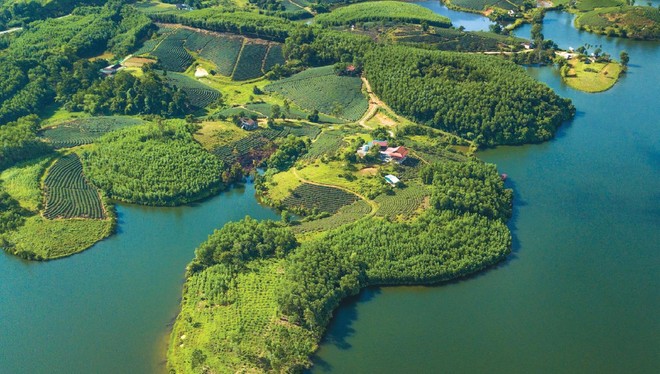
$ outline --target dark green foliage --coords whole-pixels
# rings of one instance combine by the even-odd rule
[[[255,79],[263,75],[262,66],[268,50],[268,44],[252,43],[245,43],[243,47],[232,76],[232,79],[240,81],[243,80]]]
[[[165,80],[172,86],[182,90],[186,95],[186,97],[190,105],[195,108],[203,108],[211,104],[216,103],[221,96],[220,92],[194,79],[182,74],[174,73],[168,73]]]
[[[0,126],[0,171],[19,162],[40,156],[51,151],[50,147],[35,136],[39,125],[39,118],[35,115],[30,115],[13,122]]]
[[[334,187],[322,186],[304,183],[291,192],[291,194],[282,201],[282,205],[288,209],[299,214],[316,214],[323,212],[334,214],[343,207],[355,202],[360,199],[355,195]]]
[[[200,56],[211,61],[217,66],[220,73],[225,76],[231,76],[238,58],[244,39],[241,37],[230,37],[214,37],[200,52]]]
[[[273,257],[282,258],[299,245],[289,229],[273,221],[258,221],[247,217],[240,221],[226,224],[223,228],[214,232],[196,251],[195,259],[189,268],[192,273],[217,264],[222,264],[240,267],[255,259],[263,259]]]
[[[279,295],[278,300],[282,313],[288,316],[289,321],[300,325],[312,331],[316,336],[320,337],[331,317],[333,311],[345,297],[357,294],[364,284],[364,266],[348,252],[328,243],[316,241],[302,246],[289,260],[289,264],[286,270],[286,282]]]
[[[427,184],[433,184],[433,191],[431,202],[437,209],[455,211],[461,213],[475,213],[493,219],[507,220],[511,213],[512,191],[505,189],[502,179],[497,173],[496,167],[491,164],[486,164],[476,161],[469,161],[460,163],[452,162],[435,163],[423,167],[420,171],[420,178]]]
[[[474,141],[481,145],[490,146],[501,144],[518,144],[543,141],[551,138],[560,124],[574,115],[574,109],[569,100],[560,98],[548,87],[536,81],[525,73],[523,69],[509,62],[488,56],[426,51],[408,47],[393,46],[374,49],[366,58],[365,70],[375,92],[396,111],[432,126]]]
[[[147,70],[143,76],[136,77],[129,73],[121,71],[112,78],[96,81],[92,86],[85,90],[78,91],[67,104],[67,108],[74,111],[84,111],[93,115],[104,114],[124,114],[128,115],[139,114],[155,114],[165,116],[181,116],[185,114],[188,107],[185,94],[182,90],[170,86],[160,75],[153,71]]]
[[[26,216],[30,213],[21,207],[19,203],[8,194],[0,184],[0,235],[20,227],[24,222]],[[0,236],[0,247],[3,247],[2,238]]]
[[[71,154],[61,158],[49,169],[48,174],[44,182],[46,201],[46,207],[43,216],[50,219],[61,218],[86,218],[101,219],[105,217],[103,206],[97,190],[87,182],[83,174],[82,165],[76,154]]]
[[[223,187],[221,176],[224,167],[222,163],[202,148],[193,138],[191,134],[192,129],[180,124],[161,123],[157,125],[141,126],[122,130],[108,134],[99,139],[96,146],[92,151],[84,152],[81,156],[87,177],[94,185],[107,192],[110,197],[124,201],[150,205],[179,205],[198,200],[216,193]]]
[[[276,65],[284,65],[285,61],[281,44],[272,44],[269,49],[264,61],[263,72],[265,73],[269,71]]]
[[[55,148],[68,148],[91,143],[103,135],[110,132],[123,128],[142,124],[144,121],[138,118],[117,116],[109,117],[96,117],[84,118],[67,121],[45,129],[40,132],[39,136],[48,142]]]
[[[185,40],[181,39],[177,32],[165,38],[151,54],[151,55],[156,57],[160,66],[165,70],[179,72],[183,72],[189,67],[192,62],[192,56],[188,53],[184,47]]]
[[[277,151],[271,155],[267,162],[268,167],[281,171],[289,169],[300,156],[305,153],[310,143],[309,139],[300,138],[293,135],[288,135],[287,137],[276,141]]]

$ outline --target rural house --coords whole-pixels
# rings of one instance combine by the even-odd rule
[[[401,182],[400,179],[395,176],[391,174],[389,174],[384,177],[387,183],[394,187],[395,187]]]
[[[190,6],[186,4],[176,4],[176,8],[177,10],[181,10],[190,11],[194,9]]]
[[[258,126],[257,122],[250,118],[245,117],[241,117],[240,120],[240,125],[241,129],[249,131],[254,130],[258,128]]]
[[[381,160],[384,162],[388,162],[393,161],[400,164],[405,161],[408,155],[408,149],[403,146],[393,147],[388,147],[388,142],[380,140],[373,140],[359,148],[357,151],[358,156],[363,157],[374,147],[378,147]]]
[[[115,65],[110,65],[104,68],[100,69],[100,73],[106,76],[110,76],[116,74],[123,66],[120,64],[113,64]]]

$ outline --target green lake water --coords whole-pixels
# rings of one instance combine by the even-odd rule
[[[630,71],[612,90],[597,94],[585,94],[563,85],[554,67],[528,68],[529,73],[555,90],[559,95],[571,98],[578,110],[575,120],[561,128],[555,140],[539,145],[500,148],[480,153],[480,157],[499,166],[500,171],[509,174],[508,185],[515,189],[514,216],[509,224],[515,239],[512,256],[498,267],[472,278],[436,287],[371,288],[340,308],[317,355],[313,372],[374,373],[657,373],[660,369],[660,123],[660,44],[602,37],[573,29],[570,14],[549,12],[542,32],[564,48],[601,43],[604,51],[616,56],[624,49],[631,55]],[[528,37],[529,27],[518,30],[518,36]]]
[[[660,281],[657,273],[660,257],[660,44],[603,38],[572,29],[570,15],[549,14],[544,34],[566,48],[592,39],[616,56],[624,48],[631,54],[630,73],[610,91],[592,96],[564,87],[552,68],[529,68],[529,72],[564,96],[572,98],[579,112],[575,120],[561,129],[556,140],[541,145],[501,148],[480,154],[510,176],[509,184],[516,192],[515,213],[510,225],[515,239],[514,252],[504,264],[472,278],[437,287],[403,287],[366,290],[339,309],[315,361],[315,372],[362,373],[510,372],[651,373],[660,369]],[[48,263],[27,263],[0,252],[0,373],[150,373],[163,371],[163,344],[178,307],[185,265],[193,258],[193,251],[214,229],[248,214],[258,218],[278,218],[272,211],[257,205],[251,184],[196,205],[177,208],[147,208],[119,204],[119,233],[81,254]]]

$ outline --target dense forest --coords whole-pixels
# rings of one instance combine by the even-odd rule
[[[160,120],[158,123],[126,129],[110,133],[99,139],[96,147],[89,151],[84,151],[81,155],[86,175],[93,184],[115,199],[147,205],[179,205],[213,195],[223,188],[222,173],[224,169],[223,163],[202,148],[193,138],[190,132],[195,130],[181,121],[164,122]]]
[[[436,128],[444,130],[473,141],[486,147],[501,144],[520,144],[544,141],[550,139],[562,122],[572,118],[575,110],[569,100],[560,98],[547,86],[536,81],[515,64],[489,56],[429,51],[397,46],[384,46],[372,50],[365,58],[365,71],[374,91],[396,111]]]

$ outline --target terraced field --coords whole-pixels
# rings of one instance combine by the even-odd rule
[[[218,68],[219,73],[225,76],[231,76],[240,53],[244,38],[242,37],[216,37],[207,43],[203,49],[199,52],[201,57],[209,60],[215,64]]]
[[[357,196],[340,189],[332,187],[315,185],[304,183],[292,191],[291,195],[286,198],[282,201],[283,205],[289,209],[296,212],[326,212],[331,214],[335,214],[344,206],[349,205],[360,199]]]
[[[220,92],[194,79],[182,74],[174,73],[169,73],[166,78],[171,84],[179,88],[185,92],[191,105],[197,108],[203,108],[218,100]]]
[[[118,116],[110,116],[106,117],[94,117],[77,119],[61,123],[43,130],[39,135],[43,139],[52,144],[54,148],[68,148],[91,143],[103,135],[112,131],[131,126],[142,124],[144,121],[138,118]]]
[[[49,219],[64,218],[84,218],[103,219],[105,216],[102,203],[98,192],[92,185],[88,183],[83,174],[82,165],[77,155],[73,154],[62,157],[49,169],[45,182],[46,208],[43,216]]]
[[[265,86],[265,91],[278,93],[290,99],[303,109],[310,111],[317,110],[323,113],[356,122],[366,111],[368,107],[368,100],[362,92],[362,81],[356,77],[339,76],[335,74],[332,66],[313,68]]]
[[[267,44],[245,42],[243,46],[241,53],[235,67],[232,77],[233,80],[240,81],[254,79],[263,75],[262,66],[269,48]]]
[[[346,224],[354,222],[368,215],[371,211],[371,206],[365,200],[359,200],[351,204],[340,208],[337,213],[329,217],[323,218],[317,220],[302,222],[300,225],[292,226],[292,230],[297,233],[302,233],[331,230]]]
[[[159,63],[162,68],[169,71],[182,72],[186,70],[192,63],[192,57],[184,47],[186,32],[182,31],[178,31],[166,37],[150,54],[158,58]]]
[[[331,156],[335,154],[336,150],[340,148],[344,141],[345,134],[337,131],[326,131],[319,135],[317,140],[312,143],[307,153],[302,158],[306,160],[311,160],[319,158],[325,155]]]
[[[410,217],[421,206],[424,200],[429,194],[428,189],[423,186],[416,183],[411,183],[404,188],[397,188],[393,190],[394,194],[383,194],[373,199],[379,204],[379,208],[376,214],[377,216],[388,217]]]

